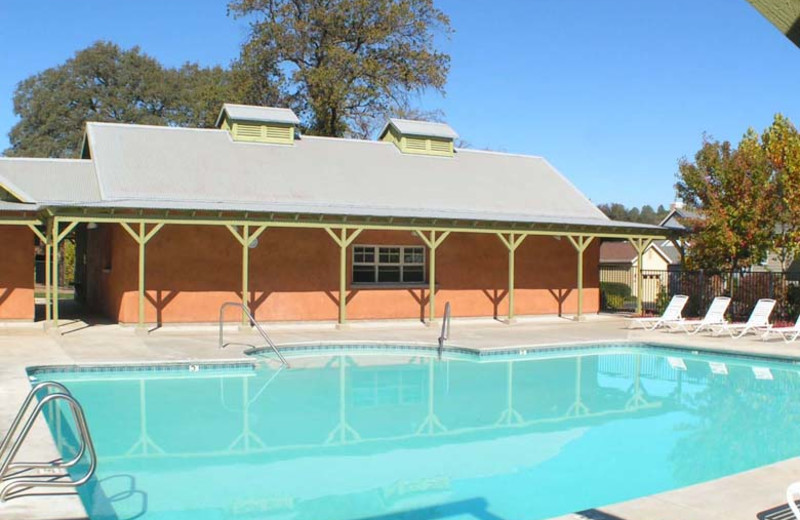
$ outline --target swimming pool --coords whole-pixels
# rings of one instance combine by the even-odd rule
[[[794,362],[700,353],[641,345],[617,345],[477,355],[455,350],[441,362],[419,349],[322,348],[289,350],[291,370],[261,363],[179,364],[155,367],[31,368],[31,379],[63,382],[83,404],[99,457],[96,478],[80,492],[91,519],[420,519],[541,519],[686,486],[796,456],[800,451],[800,374]],[[66,457],[75,448],[67,420],[47,414],[52,433]]]

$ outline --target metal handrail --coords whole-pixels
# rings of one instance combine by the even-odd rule
[[[441,361],[445,340],[449,339],[450,332],[451,310],[451,306],[449,301],[445,305],[441,333],[438,339],[438,357]]]
[[[6,483],[0,491],[0,502],[15,498],[19,491],[35,487],[79,487],[91,479],[96,469],[97,461],[95,450],[82,407],[67,389],[58,382],[44,382],[33,386],[0,446],[0,484]],[[47,404],[61,399],[67,402],[72,412],[78,432],[80,447],[74,458],[67,462],[43,463],[24,462],[18,463],[13,462],[37,418]],[[88,451],[89,457],[89,467],[83,476],[76,480],[65,481],[56,479],[71,476],[67,473],[56,475],[50,474],[39,476],[26,475],[27,470],[41,468],[56,469],[67,469],[77,464]],[[47,395],[40,399],[17,435],[19,426],[39,391],[49,387],[55,387],[59,391]],[[9,470],[15,470],[14,474],[8,475]]]
[[[219,329],[219,349],[223,349],[225,345],[223,341],[223,328],[224,312],[227,307],[233,306],[238,307],[242,310],[249,320],[269,346],[276,354],[284,366],[290,368],[289,364],[273,342],[261,326],[256,320],[244,304],[240,302],[225,302],[220,306]]]

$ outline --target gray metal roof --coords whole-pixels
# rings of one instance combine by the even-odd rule
[[[654,226],[610,220],[546,160],[539,157],[460,149],[451,157],[404,154],[389,142],[304,136],[293,145],[235,142],[225,130],[179,128],[109,123],[87,123],[87,140],[92,160],[0,158],[0,182],[22,197],[24,210],[41,206],[229,211],[487,221],[584,226],[649,231],[664,229]],[[12,210],[8,202],[0,210]]]
[[[88,123],[87,134],[105,206],[165,207],[202,209],[206,208],[257,211],[313,212],[319,214],[355,214],[401,216],[405,214],[427,218],[444,217],[485,220],[493,219],[526,222],[581,223],[596,225],[616,225],[543,158],[459,149],[453,158],[403,154],[392,143],[307,136],[291,145],[234,142],[226,131],[176,128],[105,123]]]
[[[395,127],[400,134],[409,135],[431,137],[437,137],[449,139],[455,139],[459,137],[457,133],[448,125],[444,123],[429,122],[394,118],[391,118],[383,128],[379,135],[383,136],[390,125]]]
[[[25,202],[31,203],[99,201],[101,196],[92,160],[17,158],[0,158],[0,184],[5,186]]]
[[[261,122],[271,122],[296,125],[300,123],[300,120],[292,110],[285,108],[265,107],[233,104],[225,103],[222,108],[216,122],[217,127],[220,123],[224,114],[227,113],[230,119],[239,120]]]
[[[26,203],[12,202],[4,201],[0,200],[0,213],[5,212],[14,212],[16,213],[25,211],[29,212],[33,211],[37,211],[41,208],[37,203]]]

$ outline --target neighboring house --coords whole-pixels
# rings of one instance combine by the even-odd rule
[[[654,304],[661,287],[666,287],[668,280],[667,272],[680,267],[680,256],[674,245],[668,240],[651,243],[644,251],[642,257],[643,292],[642,300],[645,305]],[[638,297],[637,273],[638,265],[638,255],[634,247],[628,241],[622,242],[604,242],[600,249],[600,281],[627,285],[630,289],[631,298]]]
[[[601,239],[619,237],[665,239],[669,233],[659,226],[611,221],[544,158],[455,148],[456,133],[446,124],[390,119],[376,141],[297,135],[298,119],[291,110],[225,104],[214,130],[108,123],[87,123],[81,160],[0,158],[0,319],[32,319],[34,234],[56,246],[73,231],[81,262],[75,272],[88,307],[122,323],[214,322],[218,319],[222,302],[244,302],[260,320],[424,319],[441,316],[446,302],[451,301],[453,316],[502,316],[596,312],[599,308],[598,264]],[[51,323],[58,325],[57,300],[52,302]],[[48,253],[48,264],[58,268],[59,258]],[[230,311],[226,320],[241,320],[241,313]]]

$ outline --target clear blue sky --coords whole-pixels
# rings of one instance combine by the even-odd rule
[[[691,155],[698,149],[704,131],[719,139],[737,140],[750,125],[761,131],[778,111],[800,124],[800,51],[743,0],[440,0],[438,6],[451,16],[454,34],[440,46],[453,56],[446,97],[427,95],[422,101],[426,108],[442,108],[449,123],[474,147],[545,156],[596,203],[617,201],[630,205],[670,203],[678,158]],[[225,0],[148,0],[124,1],[0,0],[0,150],[8,145],[6,134],[15,121],[11,99],[16,83],[34,73],[60,63],[98,39],[111,40],[125,47],[137,45],[168,66],[194,60],[205,65],[230,63],[247,34],[246,24],[226,16]]]

